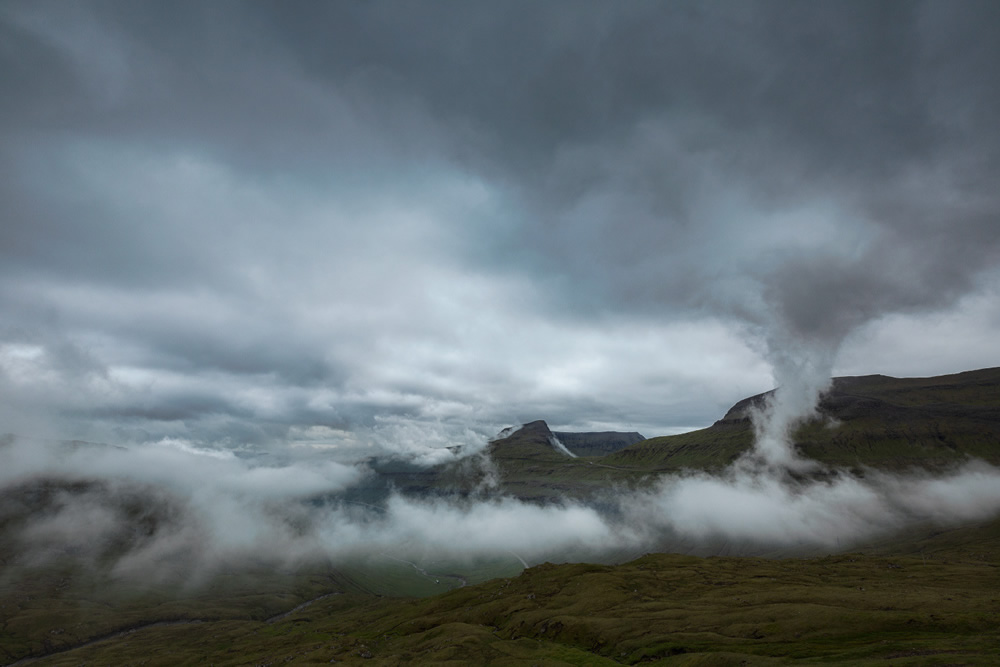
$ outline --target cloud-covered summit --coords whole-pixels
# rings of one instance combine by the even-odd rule
[[[793,377],[856,372],[931,374],[997,364],[990,334],[1000,321],[997,296],[1000,89],[991,74],[1000,58],[998,8],[990,2],[843,3],[820,5],[785,2],[637,3],[238,3],[10,2],[0,5],[0,393],[0,429],[127,442],[173,437],[237,447],[293,442],[365,448],[404,438],[439,444],[485,437],[498,426],[543,416],[556,427],[661,432],[709,423],[737,399]]]

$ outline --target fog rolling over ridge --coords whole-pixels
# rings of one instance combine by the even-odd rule
[[[20,538],[39,554],[65,538],[87,555],[103,534],[129,543],[122,571],[184,553],[205,564],[252,552],[292,559],[309,555],[455,548],[475,555],[510,549],[525,558],[716,539],[831,547],[922,520],[971,520],[997,511],[996,470],[975,463],[937,478],[823,471],[796,454],[789,437],[836,375],[925,376],[996,365],[996,332],[1000,326],[1000,88],[991,74],[1000,58],[1000,8],[993,2],[836,3],[757,2],[418,4],[391,1],[321,5],[93,2],[0,4],[0,432],[23,434],[0,448],[5,511],[19,512],[18,493],[43,477],[77,484],[33,497],[45,510]],[[468,456],[469,466],[486,465],[487,440],[502,426],[544,417],[559,431],[681,432],[711,423],[735,400],[773,388],[775,397],[755,418],[755,450],[723,473],[672,476],[594,507],[572,502],[547,507],[483,494],[460,500],[393,496],[380,511],[350,501],[376,475],[365,462],[374,456],[426,467]],[[141,497],[163,501],[145,533],[118,533]],[[114,447],[65,449],[44,443],[67,438],[103,442]]]
[[[68,556],[123,583],[183,580],[194,586],[218,571],[251,562],[296,565],[320,560],[340,563],[381,557],[469,562],[512,554],[523,562],[579,560],[619,560],[658,549],[698,554],[811,554],[843,550],[921,524],[944,528],[1000,515],[1000,469],[974,459],[940,472],[892,473],[869,468],[863,475],[786,455],[789,466],[780,466],[757,446],[721,471],[666,474],[637,490],[609,487],[589,500],[526,501],[481,484],[471,495],[448,493],[390,494],[373,498],[353,493],[368,488],[378,473],[363,464],[347,465],[308,457],[275,465],[169,441],[128,449],[98,445],[46,443],[9,438],[0,448],[0,518],[16,555],[8,564],[8,574]],[[467,454],[468,473],[497,475],[485,451]],[[546,439],[541,450],[560,451]]]

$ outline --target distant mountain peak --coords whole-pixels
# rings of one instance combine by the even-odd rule
[[[526,423],[521,426],[520,431],[525,432],[537,433],[549,435],[552,433],[546,421],[542,420],[537,420]]]
[[[519,425],[509,426],[501,429],[495,437],[491,439],[491,443],[501,440],[506,439],[517,433],[539,433],[550,434],[551,432],[547,424],[544,420],[537,420]]]
[[[637,432],[602,431],[604,432],[554,432],[554,434],[565,447],[577,456],[604,456],[621,450],[645,439],[643,435]]]
[[[566,457],[565,453],[558,451],[553,444],[555,437],[544,420],[537,420],[524,424],[519,428],[509,427],[501,431],[497,438],[490,443],[490,451],[492,456],[499,458],[538,459],[536,458]]]
[[[640,433],[608,431],[602,432],[552,432],[545,420],[536,420],[517,427],[513,426],[502,429],[491,443],[496,446],[503,447],[506,452],[511,446],[529,444],[539,447],[539,454],[544,449],[551,449],[563,456],[603,456],[620,450],[645,439]]]

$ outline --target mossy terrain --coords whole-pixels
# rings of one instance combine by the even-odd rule
[[[279,615],[306,600],[329,594],[367,594],[351,578],[327,564],[311,563],[307,566],[276,569],[273,565],[243,561],[236,567],[215,569],[188,580],[171,577],[164,580],[149,580],[114,577],[103,571],[86,566],[69,555],[38,565],[19,565],[5,568],[0,583],[0,665],[25,655],[38,655],[60,650],[95,638],[144,625],[218,621],[222,619],[263,620]]]
[[[416,601],[349,594],[325,597],[275,622],[237,618],[141,628],[36,661],[40,665],[118,664],[155,665],[182,664],[381,664],[610,665],[619,664],[722,665],[810,663],[924,665],[989,665],[1000,659],[1000,520],[896,544],[895,555],[875,546],[861,552],[807,559],[705,558],[654,553],[619,566],[541,564],[514,578],[498,579]]]

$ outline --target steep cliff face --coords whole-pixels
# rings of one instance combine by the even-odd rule
[[[566,455],[557,451],[552,444],[553,433],[544,420],[538,420],[525,424],[505,437],[493,441],[489,447],[490,455],[495,459],[518,459],[522,460],[557,461],[565,459]]]
[[[537,420],[518,427],[505,428],[493,443],[491,451],[495,453],[501,448],[501,456],[540,456],[547,453],[547,449],[552,449],[551,440],[555,436],[573,455],[586,457],[602,456],[618,451],[645,439],[640,433],[608,431],[604,432],[552,432],[544,420]]]
[[[960,414],[995,420],[1000,414],[1000,368],[990,368],[947,375],[922,378],[899,378],[883,375],[850,376],[833,378],[829,389],[821,398],[818,407],[819,414],[838,420],[849,420],[867,416],[892,417],[895,408],[915,408],[950,415]],[[775,389],[739,401],[733,405],[720,421],[729,422],[748,419],[753,410],[762,408]]]
[[[530,501],[547,502],[589,498],[616,485],[620,486],[631,483],[638,476],[635,471],[610,468],[586,459],[576,458],[558,450],[551,442],[555,435],[543,420],[528,423],[516,430],[509,431],[507,436],[493,441],[489,447],[489,456],[496,468],[499,485],[498,491]]]
[[[555,436],[572,452],[576,455],[585,457],[604,456],[621,450],[645,439],[639,432],[622,432],[608,431],[606,432],[554,432]]]

